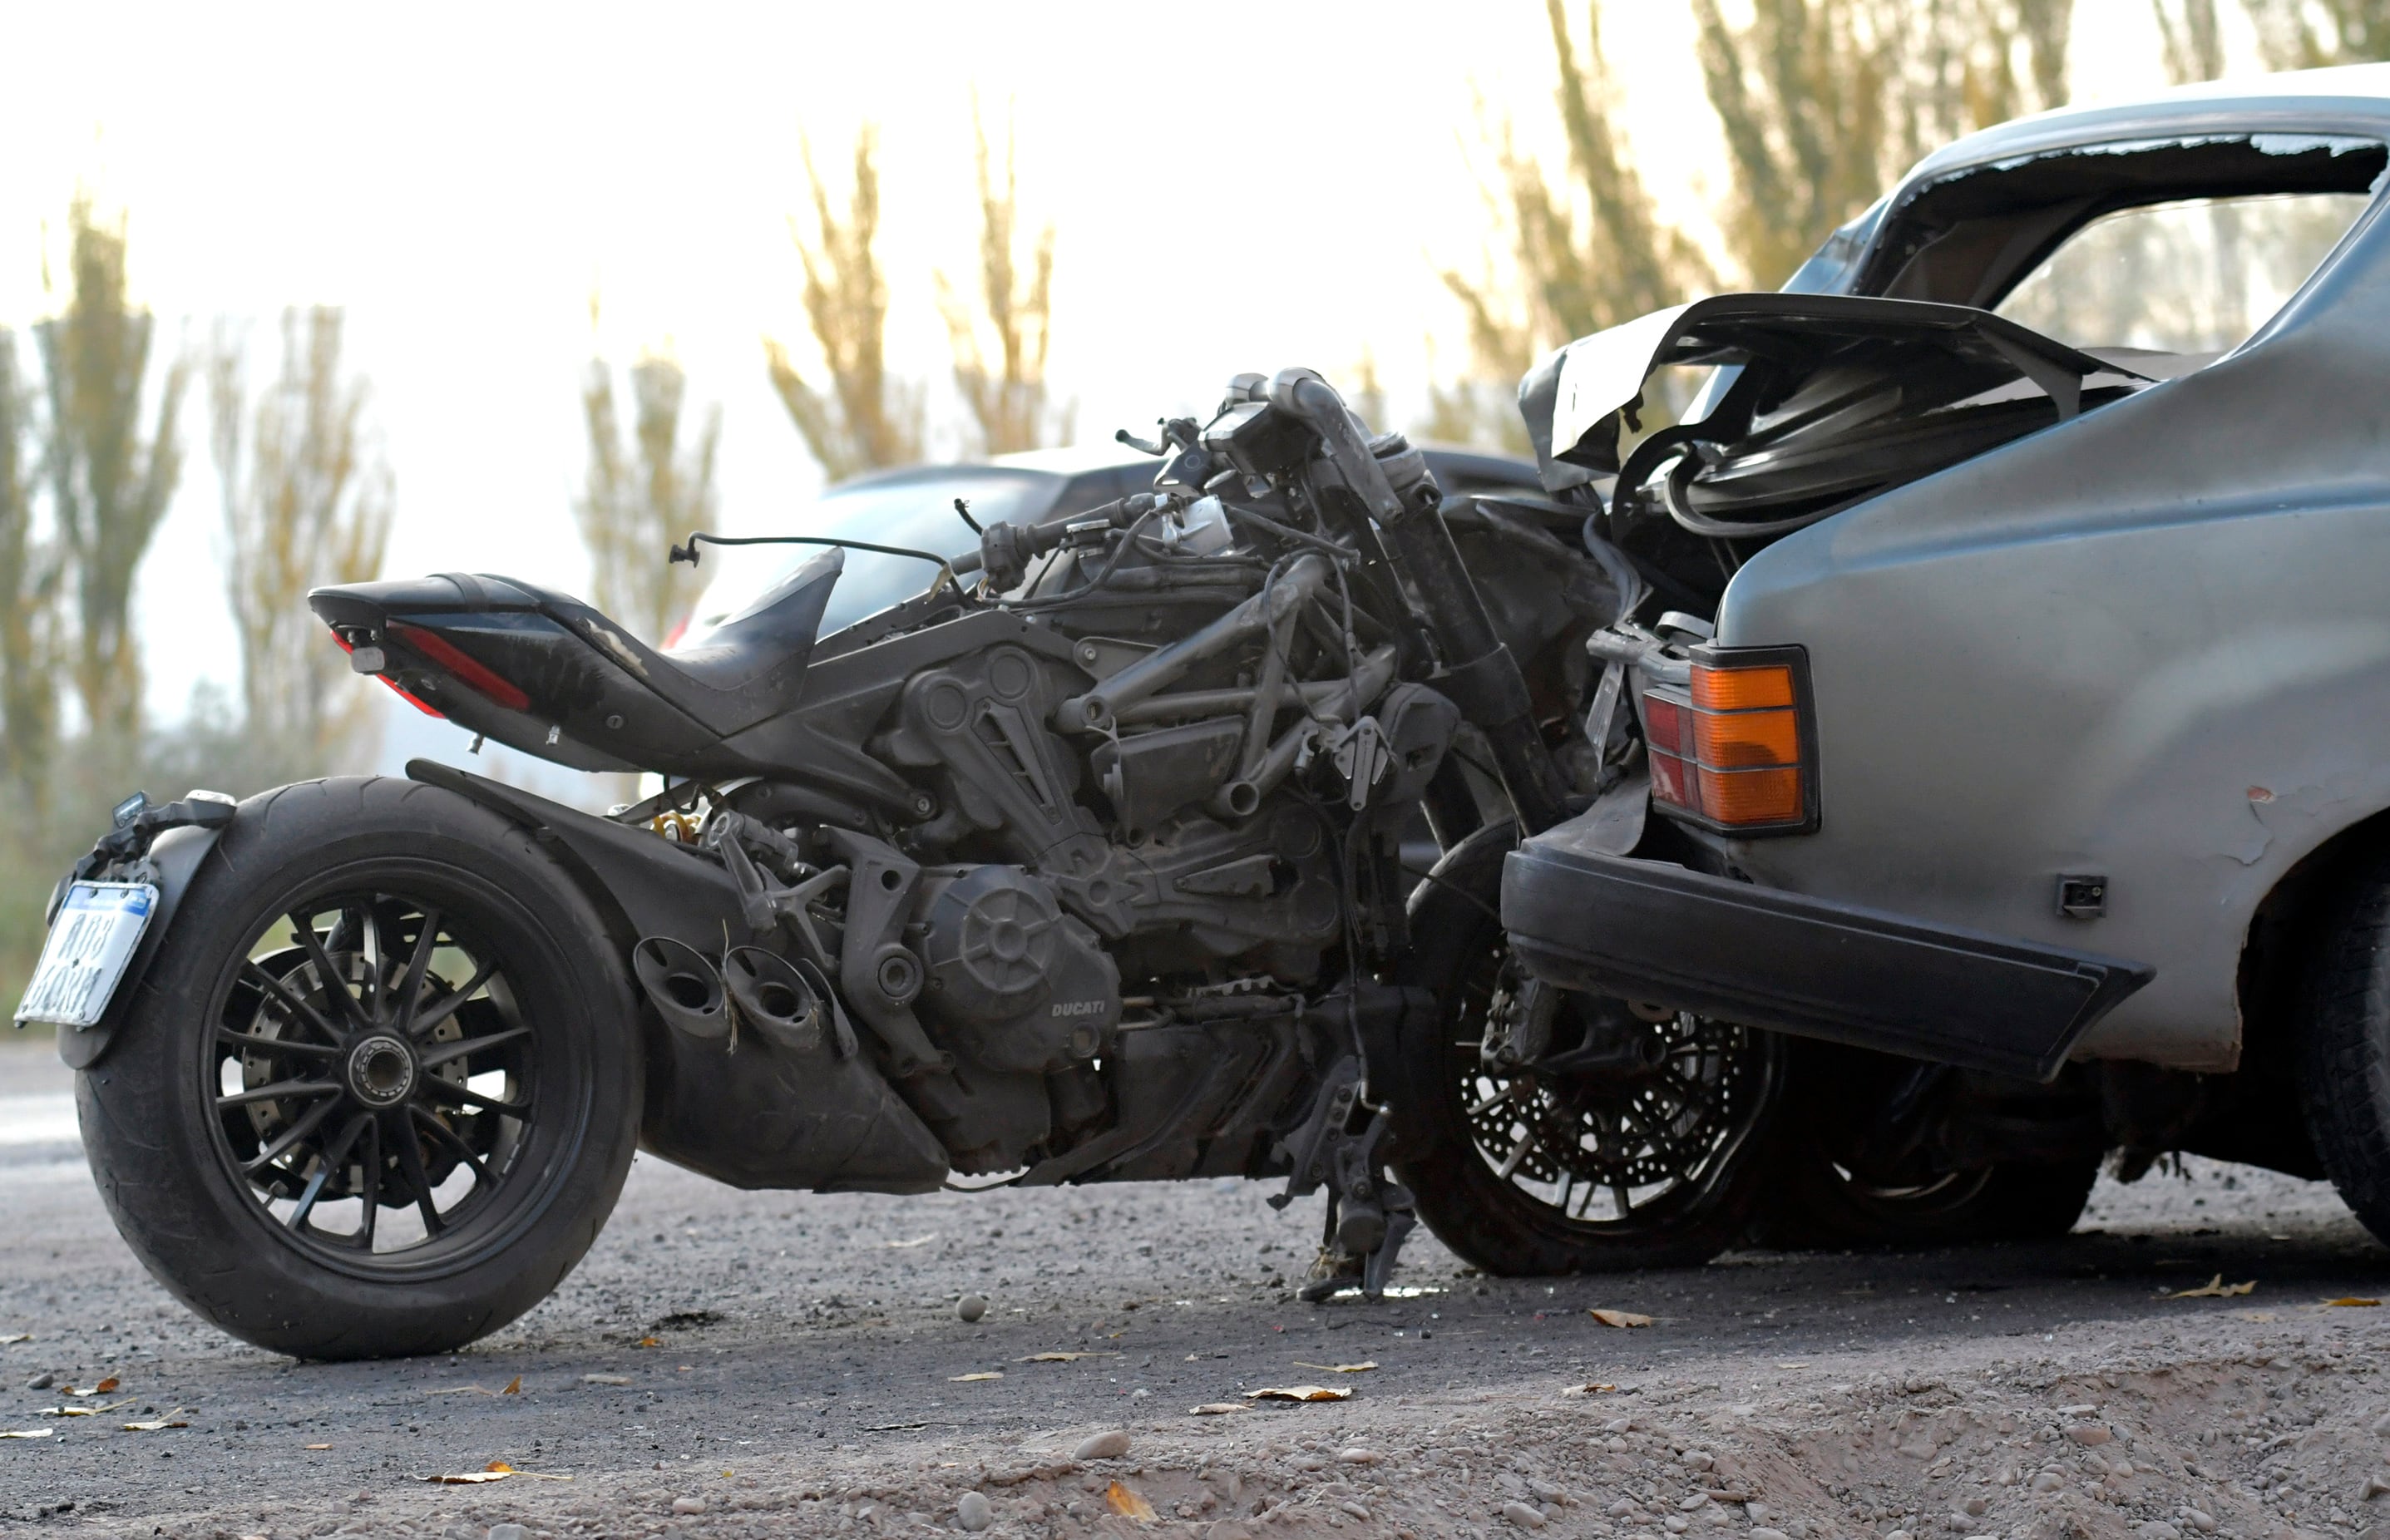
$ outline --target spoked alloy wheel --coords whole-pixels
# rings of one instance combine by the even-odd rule
[[[189,881],[148,971],[122,1003],[109,1045],[77,1078],[79,1117],[94,1175],[124,1239],[160,1280],[204,1317],[252,1343],[302,1357],[347,1358],[444,1352],[493,1330],[541,1301],[589,1248],[618,1195],[635,1148],[644,1073],[623,946],[570,877],[520,828],[451,792],[401,780],[303,782],[245,802]]]
[[[1523,981],[1504,949],[1488,955],[1463,991],[1448,1048],[1446,1075],[1458,1082],[1476,1153],[1498,1179],[1576,1226],[1633,1226],[1638,1212],[1648,1216],[1695,1206],[1734,1162],[1756,1121],[1768,1066],[1749,1028],[1679,1013],[1644,1023],[1637,1047],[1642,1065],[1631,1070],[1570,1074],[1499,1065],[1483,1052],[1488,1011],[1524,1009],[1523,995],[1544,988]],[[1575,1003],[1561,995],[1557,1025],[1564,1042]]]
[[[502,1212],[537,1114],[541,1042],[495,946],[434,899],[367,890],[308,899],[276,918],[251,947],[209,1048],[204,1077],[219,1113],[223,1154],[254,1200],[293,1236],[341,1266],[405,1271],[456,1243]]]
[[[1500,865],[1512,841],[1508,828],[1489,827],[1454,849],[1413,898],[1413,946],[1397,977],[1432,993],[1440,1007],[1432,1022],[1407,1025],[1394,1075],[1397,1173],[1413,1192],[1420,1216],[1455,1253],[1493,1274],[1545,1275],[1700,1264],[1733,1243],[1760,1188],[1766,1136],[1779,1099],[1782,1041],[1772,1034],[1714,1020],[1652,1011],[1622,1022],[1619,1007],[1535,984],[1511,956],[1497,916]],[[1503,1053],[1529,1010],[1541,1012],[1531,1054]]]

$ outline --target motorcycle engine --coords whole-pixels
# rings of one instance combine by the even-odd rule
[[[1050,884],[1020,866],[987,864],[923,869],[917,921],[906,937],[925,965],[926,982],[916,1007],[933,1040],[965,1064],[1001,1073],[1051,1074],[1093,1058],[1120,1014],[1120,973],[1094,930],[1063,910]]]

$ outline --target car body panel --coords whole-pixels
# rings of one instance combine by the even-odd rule
[[[2223,356],[1858,503],[1756,550],[1728,583],[1715,622],[1720,647],[1803,647],[1814,692],[1822,820],[1814,834],[1709,841],[1723,869],[1768,888],[2036,944],[2136,959],[2155,975],[2082,1038],[2075,1054],[2229,1072],[2243,1052],[2240,983],[2254,917],[2287,875],[2334,837],[2390,808],[2390,221],[2378,196],[2284,305]],[[2357,140],[2390,144],[2390,65],[2196,87],[2146,102],[2062,111],[1999,126],[1940,149],[1823,248],[1787,287],[1800,292],[1874,294],[1915,276],[1915,211],[1966,177],[2011,173],[2040,157],[2235,143],[2216,163],[2239,178],[2264,155],[2307,156],[2308,177]],[[2061,876],[2104,878],[2105,913],[2087,919],[2060,913]],[[2031,268],[1978,267],[1976,304]]]
[[[2060,945],[2091,946],[2153,963],[2157,977],[2095,1028],[2078,1051],[2211,1071],[2233,1068],[2241,1048],[2237,974],[2256,906],[2301,859],[2349,826],[2390,807],[2390,232],[2377,201],[2299,293],[2227,358],[1890,493],[1770,545],[1737,572],[1720,610],[1718,641],[1731,646],[1798,640],[1809,649],[1821,746],[1823,827],[1815,838],[1734,843],[1733,857],[1756,881]],[[2032,119],[1956,144],[1922,163],[1908,186],[2006,157],[2121,137],[2293,130],[2390,133],[2390,69],[2297,76],[2279,96],[2213,88],[2152,104]],[[2064,918],[2054,897],[2062,873],[2107,878],[2105,918]]]
[[[2255,907],[2294,864],[2343,828],[2390,806],[2390,400],[2382,389],[2390,328],[2390,245],[2377,207],[2328,270],[2234,356],[1894,492],[1773,545],[1736,574],[1718,621],[1725,645],[1799,641],[1809,649],[1819,728],[1825,826],[1814,839],[1738,842],[1735,858],[1760,881],[2050,943],[2097,947],[2154,963],[2158,977],[2095,1029],[2082,1051],[2217,1070],[2237,1062],[2239,956]],[[2108,915],[2087,923],[2056,913],[2055,880],[2067,872],[2108,877]]]

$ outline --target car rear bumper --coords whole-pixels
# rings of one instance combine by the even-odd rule
[[[1502,918],[1522,964],[1547,982],[1918,1059],[2043,1081],[2055,1077],[2076,1041],[2107,1011],[2155,975],[2147,965],[1916,921],[1904,917],[1703,875],[1680,866],[1571,847],[1565,824],[1509,855],[1502,886]]]

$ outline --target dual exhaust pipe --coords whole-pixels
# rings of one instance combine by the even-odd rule
[[[798,1054],[813,1053],[834,1039],[841,1059],[854,1056],[857,1043],[826,976],[809,960],[790,960],[752,944],[729,948],[719,967],[694,947],[661,935],[639,941],[632,954],[633,970],[643,991],[669,1028],[700,1041],[730,1039],[738,1024],[750,1027],[772,1046]]]

